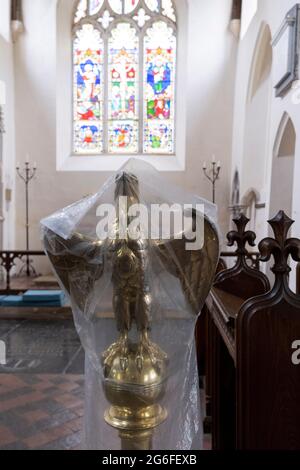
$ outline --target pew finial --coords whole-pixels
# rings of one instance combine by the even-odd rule
[[[300,240],[296,238],[288,238],[288,234],[291,227],[294,223],[294,221],[286,215],[284,211],[279,211],[277,215],[272,219],[268,221],[274,233],[274,238],[268,237],[261,241],[258,247],[261,254],[261,261],[266,262],[270,260],[273,255],[275,263],[271,269],[275,275],[289,274],[291,270],[289,263],[289,257],[291,256],[294,261],[300,261]]]
[[[233,220],[238,230],[233,230],[227,234],[228,246],[232,246],[236,243],[237,247],[235,252],[236,262],[232,268],[224,270],[218,273],[215,279],[215,287],[226,291],[234,295],[238,295],[245,300],[256,295],[264,293],[270,289],[269,281],[265,274],[259,271],[259,264],[253,262],[253,256],[257,256],[248,250],[248,246],[255,247],[256,234],[250,230],[245,230],[250,220],[243,214],[241,214]],[[249,260],[252,260],[252,266],[250,266]]]
[[[233,221],[238,229],[236,230],[230,231],[227,235],[228,242],[228,246],[232,247],[236,242],[237,246],[236,254],[240,255],[244,255],[248,254],[246,246],[247,242],[253,248],[255,245],[256,234],[252,231],[246,229],[247,224],[249,223],[250,219],[245,216],[244,214],[240,214],[238,217],[233,219]]]

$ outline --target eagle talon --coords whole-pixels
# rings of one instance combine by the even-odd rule
[[[127,334],[123,334],[116,343],[112,344],[102,355],[102,363],[106,371],[110,369],[114,360],[116,356],[120,356],[120,365],[122,370],[125,371],[128,367],[128,338]]]
[[[120,357],[120,366],[122,371],[125,372],[127,370],[128,366],[128,361],[127,357]]]
[[[142,355],[138,355],[136,358],[136,365],[139,372],[141,372],[143,368],[143,366],[144,360]]]
[[[143,367],[143,363],[145,355],[148,355],[153,366],[156,367],[160,367],[161,363],[167,360],[167,355],[154,343],[149,340],[148,336],[148,332],[142,332],[140,337],[140,341],[138,349],[138,354],[136,360],[137,366],[139,370]]]

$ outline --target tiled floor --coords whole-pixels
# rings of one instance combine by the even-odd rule
[[[69,449],[78,448],[81,440],[83,405],[83,386],[84,354],[72,320],[46,321],[32,320],[8,320],[0,319],[0,340],[4,342],[6,351],[5,364],[0,365],[0,449],[53,449]]]
[[[6,364],[0,367],[0,373],[41,373],[56,374],[61,373],[82,374],[84,366],[84,353],[82,348],[72,320],[47,321],[45,320],[6,320],[0,319],[0,339],[5,343],[6,351]]]
[[[83,414],[83,400],[84,390],[83,386],[84,354],[72,320],[46,321],[32,320],[6,320],[0,319],[0,340],[6,344],[6,365],[0,365],[0,450],[37,450],[41,449],[52,450],[80,449]],[[206,450],[210,448],[210,437],[206,436],[204,445]]]
[[[80,447],[82,427],[83,405],[83,376],[69,374],[65,375],[59,374],[55,375],[9,374],[1,374],[0,379],[0,450],[33,450],[44,449],[53,450],[76,449]]]

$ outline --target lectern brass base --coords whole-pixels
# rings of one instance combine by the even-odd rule
[[[159,405],[154,405],[143,408],[134,410],[128,408],[122,407],[113,406],[105,412],[105,420],[108,424],[117,429],[132,430],[143,430],[152,429],[160,425],[167,417],[167,411]]]
[[[167,410],[159,405],[150,406],[135,410],[123,407],[119,407],[113,406],[105,412],[105,421],[114,428],[119,430],[119,434],[122,444],[122,450],[150,450],[152,446],[152,437],[154,429],[167,419]]]
[[[119,431],[119,435],[121,442],[121,450],[133,451],[146,450],[152,450],[152,445],[153,429],[145,431]]]
[[[138,354],[139,350],[137,344],[128,343],[128,354],[126,359],[127,367],[123,368],[118,349],[115,349],[115,353],[112,359],[110,369],[105,368],[106,378],[103,383],[106,397],[108,401],[112,406],[105,412],[104,418],[107,424],[119,431],[119,435],[122,443],[122,450],[136,450],[140,449],[149,450],[151,449],[152,436],[155,429],[167,419],[167,411],[158,403],[164,397],[166,382],[166,374],[167,358],[163,361],[153,361],[150,352],[145,352],[142,359],[141,367],[138,367]],[[157,347],[152,342],[153,348]]]

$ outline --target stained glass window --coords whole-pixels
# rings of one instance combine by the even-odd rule
[[[94,14],[98,13],[98,12],[102,6],[104,0],[90,0],[89,9],[90,16],[91,15],[95,15]]]
[[[74,145],[76,153],[101,153],[103,150],[103,42],[100,31],[91,24],[83,24],[81,28],[76,32],[76,37],[74,41]]]
[[[145,0],[146,6],[151,10],[155,12],[159,12],[159,0]]]
[[[148,29],[144,39],[144,81],[144,153],[173,153],[174,149],[174,115],[175,111],[174,107],[175,103],[174,97],[175,81],[176,59],[176,39],[172,29],[163,21],[155,22],[152,27]]]
[[[171,20],[176,21],[175,11],[173,5],[173,1],[171,0],[162,0],[162,10],[163,14],[171,19]]]
[[[120,23],[112,30],[108,48],[109,70],[109,100],[108,104],[109,134],[109,153],[138,153],[138,71],[139,49],[139,42],[136,29],[128,23]]]
[[[113,11],[118,14],[122,14],[123,11],[121,10],[123,9],[122,0],[109,0],[109,4]]]
[[[169,155],[175,153],[176,31],[176,15],[173,0],[79,0],[74,14],[73,45],[74,96],[74,126],[73,141],[74,153],[78,155],[123,154]]]
[[[125,14],[130,13],[134,10],[139,2],[139,0],[124,0],[124,12]]]
[[[75,16],[74,22],[77,23],[83,18],[86,16],[87,12],[87,4],[88,0],[80,0],[78,3],[78,4]]]

